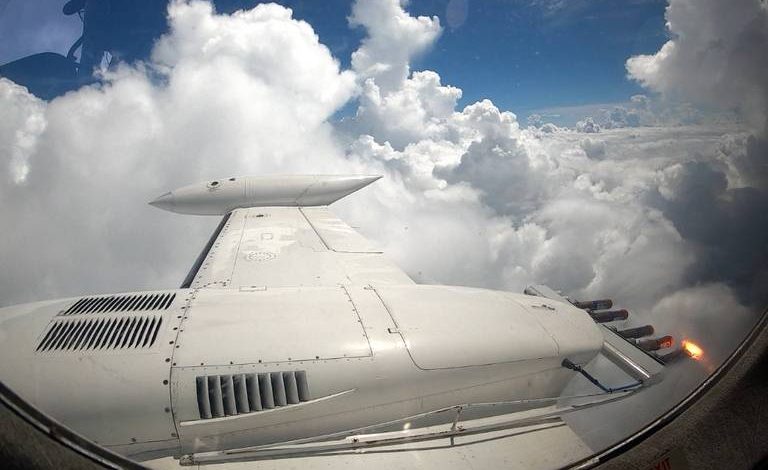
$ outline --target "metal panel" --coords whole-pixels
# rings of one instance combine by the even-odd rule
[[[234,210],[199,268],[191,286],[242,287],[258,286],[275,287],[306,286],[330,286],[356,283],[413,284],[412,280],[380,253],[370,251],[367,241],[344,223],[332,216],[321,217],[328,209],[311,209],[288,207],[265,207]],[[301,212],[306,211],[317,219],[317,230]]]
[[[275,403],[272,386],[269,373],[261,373],[263,374],[258,374],[259,390],[261,398],[262,407],[265,409],[271,409],[275,407]]]
[[[233,376],[233,380],[235,393],[236,410],[238,414],[251,412],[249,404],[245,374],[238,374]]]
[[[200,417],[203,419],[207,419],[212,417],[208,384],[208,379],[204,376],[200,376],[196,378],[196,393]]]
[[[284,383],[283,378],[283,373],[279,372],[274,372],[269,374],[269,379],[272,385],[273,394],[275,403],[275,406],[287,406],[286,392]]]
[[[128,301],[145,293],[128,293],[118,295],[76,298],[4,309],[0,321],[0,346],[3,351],[13,351],[13,361],[0,361],[0,375],[3,381],[39,409],[79,433],[104,445],[140,445],[146,442],[161,442],[175,439],[176,430],[171,411],[170,388],[170,359],[174,346],[168,343],[174,334],[173,328],[180,315],[179,305],[150,312],[132,313],[128,311],[96,312],[89,305],[106,304],[110,298]],[[139,319],[157,316],[154,345],[150,341],[145,348],[133,346],[143,326]],[[122,339],[117,343],[118,331],[124,328]],[[69,310],[71,315],[59,315]],[[1,334],[12,329],[13,334]],[[76,381],[71,375],[76,370]]]
[[[557,356],[558,352],[557,344],[548,333],[524,307],[499,292],[457,287],[436,286],[396,287],[376,288],[405,341],[414,363],[422,369],[441,369],[483,365]]]
[[[372,352],[355,307],[341,287],[329,288],[288,288],[249,292],[234,292],[230,290],[208,289],[199,291],[189,307],[183,330],[179,332],[174,360],[179,367],[186,366],[281,362],[322,359],[368,357]],[[275,341],[276,337],[290,340]]]
[[[328,249],[338,252],[381,253],[382,251],[347,224],[332,213],[328,207],[308,207],[300,209],[301,211]]]
[[[117,312],[147,310],[167,310],[177,295],[174,293],[156,293],[158,294],[141,295],[137,294],[129,295],[114,295],[82,298],[75,302],[59,314],[61,316],[67,316],[84,314]]]
[[[259,383],[258,378],[256,374],[246,374],[246,386],[248,398],[248,404],[251,411],[259,411],[263,409],[262,401],[260,392],[259,387]]]
[[[296,371],[295,375],[297,383],[297,390],[298,396],[300,401],[307,401],[311,399],[307,377],[306,371]]]
[[[292,371],[288,372],[282,372],[282,379],[285,386],[286,399],[288,404],[298,404],[299,402],[298,388],[297,386],[295,373]]]

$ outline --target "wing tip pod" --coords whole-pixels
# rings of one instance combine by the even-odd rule
[[[289,176],[249,176],[208,181],[187,186],[165,193],[148,203],[154,207],[182,214],[203,215],[223,215],[237,208],[276,206],[323,206],[328,205],[377,181],[382,175],[293,175]]]

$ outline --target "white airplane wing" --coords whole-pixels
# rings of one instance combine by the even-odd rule
[[[295,286],[327,286],[355,284],[412,284],[413,280],[387,259],[374,245],[330,211],[328,204],[375,181],[378,177],[347,177],[307,176],[303,177],[250,177],[209,182],[184,188],[162,196],[151,204],[176,212],[196,214],[224,214],[221,222],[185,280],[182,287],[200,288],[204,286],[249,289]]]

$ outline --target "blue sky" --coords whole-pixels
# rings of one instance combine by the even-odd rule
[[[625,60],[633,54],[655,52],[667,40],[664,24],[665,0],[630,0],[619,2],[608,0],[483,0],[413,0],[407,8],[412,14],[438,16],[445,30],[434,48],[413,64],[414,70],[431,69],[441,74],[443,82],[463,89],[462,105],[490,97],[500,108],[511,110],[523,116],[540,109],[627,101],[630,96],[643,91],[636,83],[626,79]],[[27,2],[19,0],[0,0],[0,62],[6,62],[24,55],[49,50],[64,53],[79,34],[79,19],[61,15],[62,1]],[[360,28],[350,28],[347,23],[351,2],[347,0],[289,0],[282,3],[294,9],[294,15],[311,23],[321,39],[346,68],[364,33]],[[219,11],[225,12],[253,5],[254,1],[220,0],[215,3]]]

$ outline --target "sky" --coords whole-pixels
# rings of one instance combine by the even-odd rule
[[[630,96],[643,92],[641,86],[626,78],[625,59],[631,55],[655,52],[667,38],[664,23],[665,2],[661,0],[634,0],[626,2],[598,1],[513,0],[484,2],[465,0],[423,0],[409,3],[409,11],[416,16],[437,16],[442,26],[442,33],[428,54],[413,57],[414,68],[439,70],[444,81],[462,89],[461,107],[488,97],[503,109],[512,109],[523,118],[538,110],[554,107],[627,102]],[[0,0],[0,64],[31,53],[49,51],[64,53],[80,34],[80,21],[76,15],[66,17],[61,13],[61,1],[24,2],[17,0]],[[313,1],[289,0],[281,3],[293,9],[294,17],[310,23],[320,39],[344,67],[349,67],[352,53],[364,35],[364,28],[350,27],[347,20],[353,3],[349,0]],[[216,2],[217,11],[229,12],[255,5],[255,1],[221,0]],[[135,16],[120,18],[119,23],[135,21]]]
[[[520,292],[529,283],[545,283],[576,298],[610,297],[632,311],[631,324],[651,323],[663,332],[700,341],[708,358],[695,366],[708,373],[730,352],[766,304],[768,199],[768,7],[763,0],[671,0],[667,3],[635,1],[619,10],[609,2],[549,1],[482,3],[357,0],[339,12],[319,9],[316,2],[296,3],[295,11],[269,3],[240,11],[199,1],[174,1],[168,10],[169,25],[141,59],[102,69],[99,81],[45,102],[10,80],[0,78],[0,220],[12,222],[13,230],[0,230],[0,266],[0,300],[3,305],[61,296],[176,287],[218,221],[164,213],[145,204],[162,192],[197,181],[236,175],[285,173],[382,174],[384,179],[333,206],[337,213],[383,247],[388,256],[419,282],[476,286]],[[3,35],[2,60],[31,52],[29,45],[11,46]],[[33,26],[4,18],[0,34]],[[34,50],[54,46],[41,33]],[[4,17],[20,7],[14,1],[5,4]]]

